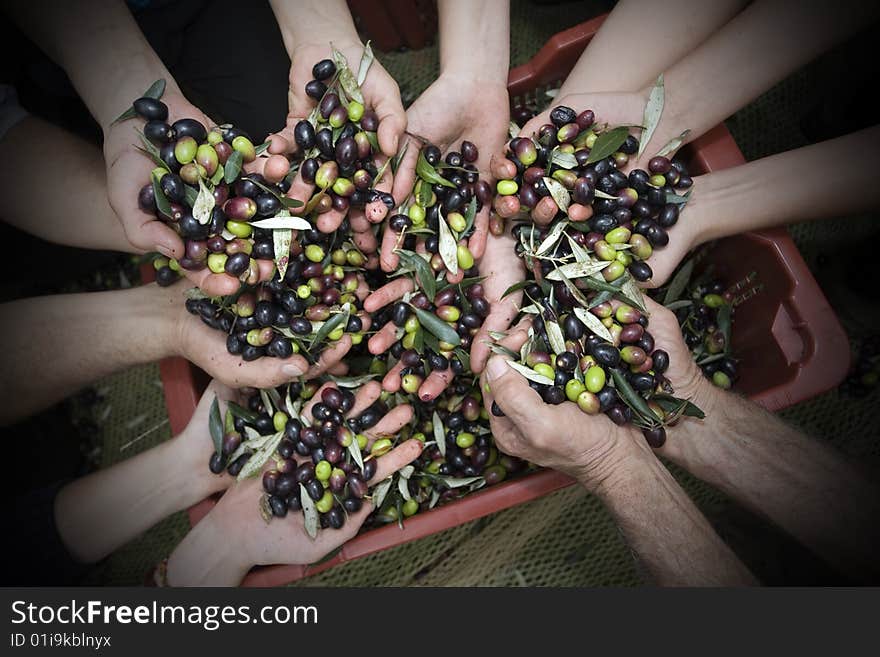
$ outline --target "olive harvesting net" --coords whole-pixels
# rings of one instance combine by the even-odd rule
[[[546,497],[332,569],[296,583],[302,586],[504,585],[636,585],[643,581],[634,559],[609,516],[596,499],[574,486]],[[127,458],[169,437],[157,367],[148,366],[117,375],[102,383],[108,388],[107,402],[112,408],[103,425],[105,437],[103,467]],[[832,444],[856,456],[877,457],[880,429],[872,411],[877,405],[877,392],[859,400],[844,399],[835,391],[783,412],[783,416],[818,435],[833,437]],[[796,76],[735,116],[729,126],[749,159],[804,144],[796,125],[773,132],[775,141],[767,142],[765,126],[775,122],[802,96],[802,85]],[[189,528],[186,516],[178,513],[111,557],[93,576],[94,582],[138,584],[147,570],[170,551]],[[810,264],[814,264],[828,240],[852,239],[853,232],[870,234],[867,220],[856,225],[832,222],[795,227],[792,232]],[[722,517],[731,504],[716,490],[673,468],[674,474],[710,519]],[[394,64],[401,67],[400,81],[412,79],[410,90],[424,88],[419,77],[426,69],[416,64],[426,51],[380,57],[395,76]],[[522,33],[522,7],[541,12],[552,8],[513,3],[513,34]],[[513,46],[511,56],[513,62],[526,60],[531,53],[524,55]],[[594,16],[596,9],[587,9],[583,18]],[[534,50],[547,39],[544,34],[535,43]],[[529,39],[514,38],[512,44],[522,44]],[[135,444],[126,444],[146,432]]]

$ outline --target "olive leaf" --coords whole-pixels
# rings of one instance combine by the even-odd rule
[[[444,426],[437,412],[434,410],[432,418],[432,426],[434,438],[441,456],[445,458],[446,452],[446,443]]]
[[[199,180],[199,191],[195,200],[192,206],[192,212],[194,217],[201,225],[205,225],[210,220],[215,204],[215,199],[212,192],[204,183],[200,178]]]
[[[429,509],[434,508],[439,500],[440,496],[440,491],[435,487],[432,491],[431,496],[429,503]]]
[[[617,200],[617,196],[610,194],[598,189],[595,189],[594,192],[595,197],[605,199],[613,200]]]
[[[529,380],[544,385],[552,385],[554,384],[553,380],[543,375],[542,375],[530,368],[514,361],[507,361],[508,365]]]
[[[273,231],[274,258],[278,273],[279,280],[283,280],[289,264],[290,249],[292,238],[292,231],[289,229],[277,229]]]
[[[238,404],[230,400],[227,405],[233,416],[249,423],[253,423],[258,419],[258,414],[248,409],[242,407]]]
[[[470,356],[469,351],[464,350],[460,347],[456,347],[454,352],[458,359],[462,364],[464,371],[471,372]]]
[[[574,308],[574,313],[579,320],[593,333],[606,342],[613,342],[613,338],[607,327],[594,314],[583,308]]]
[[[667,305],[680,298],[692,276],[695,264],[692,258],[686,261],[680,268],[673,278],[669,285],[662,301]]]
[[[443,321],[434,314],[413,306],[412,307],[421,326],[442,341],[455,346],[461,344],[461,339],[457,332],[447,323]]]
[[[227,184],[232,184],[240,174],[243,163],[243,157],[241,151],[234,151],[227,160],[224,166],[224,179]]]
[[[544,177],[543,181],[547,187],[552,197],[561,212],[567,212],[569,206],[571,202],[571,198],[569,193],[561,183],[552,178]]]
[[[465,210],[464,217],[467,224],[461,234],[462,237],[467,236],[473,227],[477,211],[477,200],[476,196],[473,196]]]
[[[225,414],[224,429],[225,432],[228,433],[235,431],[234,422],[234,417],[229,409],[227,409]]]
[[[214,174],[210,179],[211,184],[215,186],[220,184],[224,179],[225,172],[223,167],[218,166]]]
[[[172,213],[170,204],[162,189],[156,176],[152,175],[151,178],[157,209],[163,215],[167,217],[171,217]]]
[[[430,182],[421,179],[416,185],[416,202],[423,207],[427,207],[431,200],[432,191]]]
[[[686,129],[678,136],[670,140],[657,154],[657,156],[667,157],[671,154],[675,153],[682,145],[685,139],[690,132],[690,129]]]
[[[456,188],[455,184],[438,174],[436,170],[426,159],[423,152],[420,151],[416,167],[416,172],[419,178],[431,184],[438,184],[447,187]]]
[[[156,166],[168,170],[168,165],[161,158],[160,152],[153,143],[148,140],[141,130],[135,128],[135,132],[138,134],[139,138],[143,145],[139,150],[146,153],[153,161]]]
[[[535,282],[533,281],[525,280],[514,284],[508,287],[501,296],[500,299],[503,299],[509,295],[517,291],[521,290]]]
[[[438,218],[439,254],[448,271],[454,275],[458,274],[457,245],[456,241],[442,213],[438,213]]]
[[[253,227],[267,229],[308,230],[312,228],[312,224],[302,217],[285,216],[280,213],[274,217],[259,220],[250,223]]]
[[[430,476],[430,478],[440,482],[447,488],[452,489],[466,486],[483,481],[483,477],[479,476],[460,478],[445,476],[438,476]]]
[[[577,279],[590,276],[605,269],[610,263],[610,261],[592,261],[588,262],[575,262],[564,265],[553,270],[546,276],[546,280],[559,281],[566,277],[570,279]]]
[[[433,300],[436,294],[436,282],[433,271],[428,262],[417,253],[410,251],[397,248],[396,252],[401,260],[407,268],[414,272],[418,283],[424,293],[429,300]]]
[[[725,304],[717,310],[716,320],[717,330],[721,331],[721,332],[724,337],[724,355],[729,354],[730,350],[732,311],[732,306],[728,304]]]
[[[260,389],[259,392],[260,397],[265,409],[265,411],[270,417],[274,414],[276,410],[271,398],[270,398],[266,389]]]
[[[511,139],[517,137],[520,131],[519,125],[510,120],[508,128],[508,134]]]
[[[519,358],[519,354],[504,346],[500,344],[492,342],[494,343],[488,343],[487,345],[490,351],[497,354],[513,359]]]
[[[367,375],[355,376],[337,376],[329,375],[329,377],[338,387],[345,388],[358,388],[370,381],[376,378],[379,374],[365,374]]]
[[[488,335],[494,340],[502,340],[510,335],[506,332],[489,330]]]
[[[583,294],[572,282],[572,281],[563,274],[561,274],[562,280],[579,305],[585,308],[589,308],[589,302]]]
[[[541,255],[551,250],[559,240],[568,224],[568,221],[563,220],[558,222],[553,228],[545,239],[541,243],[534,255]]]
[[[566,350],[564,338],[562,331],[558,323],[553,320],[545,320],[545,327],[550,345],[553,350],[557,355]]]
[[[291,385],[287,384],[285,392],[285,408],[288,416],[294,418],[298,416],[299,409],[297,408],[292,400],[290,392]]]
[[[307,533],[312,539],[316,539],[319,524],[318,513],[314,501],[309,495],[304,485],[300,482],[300,498],[303,511],[304,521],[304,526]]]
[[[648,312],[641,289],[636,285],[634,279],[626,275],[625,280],[620,289],[621,296],[626,302],[635,307],[643,313],[647,314]]]
[[[643,120],[645,127],[641,137],[638,152],[638,157],[641,157],[652,137],[660,120],[664,105],[665,87],[663,73],[660,73],[654,86],[651,91],[644,111]]]
[[[373,152],[376,153],[381,152],[381,149],[378,140],[376,132],[370,131],[364,131],[371,146]]]
[[[398,490],[403,498],[407,501],[411,499],[411,495],[409,491],[408,480],[401,476],[397,478]]]
[[[209,429],[215,448],[216,454],[220,455],[222,452],[222,445],[224,434],[224,427],[219,408],[218,398],[215,396],[210,408],[209,419]]]
[[[336,64],[338,79],[344,93],[349,99],[354,100],[362,104],[364,103],[364,99],[361,93],[356,77],[349,67],[346,57],[339,51],[335,47],[331,46],[333,58]]]
[[[571,153],[561,151],[558,146],[551,151],[550,158],[550,163],[564,169],[569,170],[577,168],[578,165],[576,157]]]
[[[354,461],[362,471],[364,467],[363,457],[360,448],[360,446],[356,437],[353,437],[350,443],[347,448],[349,453]]]
[[[683,195],[679,195],[672,192],[667,192],[665,196],[665,202],[683,206],[687,204],[690,199],[691,190],[689,190]]]
[[[662,394],[657,394],[652,397],[652,401],[655,401],[666,413],[675,413],[677,410],[679,414],[700,419],[705,419],[705,413],[697,406],[689,400],[680,399],[670,395]]]
[[[589,255],[586,249],[576,242],[570,235],[566,233],[566,237],[573,255],[574,255],[576,262],[580,263],[589,262]]]
[[[685,308],[688,308],[692,306],[694,302],[690,300],[682,299],[684,300],[677,300],[665,305],[666,308],[671,311],[674,311]]]
[[[408,136],[399,152],[391,160],[391,165],[392,171],[395,175],[408,149],[409,145],[409,139]]]
[[[257,180],[252,176],[248,176],[248,180],[263,191],[272,195],[281,202],[284,207],[289,209],[300,207],[304,204],[299,200],[288,197],[282,194],[277,188],[275,189],[268,187]]]
[[[185,201],[186,205],[192,208],[195,204],[198,197],[198,191],[193,187],[188,184],[184,184],[185,196]]]
[[[601,160],[615,153],[626,140],[629,135],[628,127],[624,126],[620,126],[603,133],[598,136],[590,152],[587,165]]]
[[[362,86],[369,72],[369,69],[374,59],[374,55],[371,46],[371,41],[368,40],[365,46],[359,65],[357,77],[357,82],[358,86]]]
[[[164,78],[160,78],[153,83],[144,93],[142,97],[152,98],[158,100],[163,96],[166,86],[166,82]],[[112,125],[135,117],[137,114],[132,105],[115,119],[111,124]]]
[[[350,313],[350,304],[345,304],[340,312],[335,313],[326,321],[319,328],[311,342],[309,349],[310,352],[314,347],[319,346],[326,337],[334,330],[340,326],[345,327],[349,319]]]
[[[377,484],[373,491],[372,498],[374,507],[378,509],[381,507],[388,493],[393,482],[392,477],[389,477]]]
[[[265,153],[268,149],[271,144],[271,141],[265,141],[255,147],[255,153],[258,157]]]
[[[650,408],[647,403],[632,387],[622,372],[615,368],[610,368],[610,372],[617,391],[621,399],[633,412],[635,416],[641,420],[641,424],[651,427],[655,427],[660,424],[659,419]]]
[[[284,435],[283,430],[272,435],[270,439],[252,455],[242,469],[237,478],[238,482],[257,475],[264,465],[276,450]]]

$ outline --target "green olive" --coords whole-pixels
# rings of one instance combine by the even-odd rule
[[[287,414],[281,411],[277,411],[273,416],[273,425],[277,433],[283,431],[288,421],[288,417]]]
[[[239,135],[233,139],[232,144],[231,143],[233,150],[240,152],[245,163],[249,163],[256,159],[256,155],[255,148],[252,142],[246,137]]]
[[[196,156],[198,145],[195,139],[189,135],[178,140],[175,145],[174,150],[175,157],[180,164],[186,164],[193,161]]]
[[[226,225],[226,229],[235,236],[242,238],[247,238],[252,234],[253,230],[252,226],[249,223],[232,220],[227,220]]]
[[[324,494],[319,500],[315,502],[315,507],[318,512],[323,513],[327,513],[332,509],[334,502],[334,498],[332,493],[329,489],[325,490]],[[328,478],[329,480],[329,473]]]
[[[207,261],[208,267],[213,273],[220,274],[224,273],[226,261],[228,259],[228,255],[224,253],[213,253],[208,255]]]
[[[450,228],[460,234],[466,227],[466,221],[463,215],[457,212],[450,212],[446,218]]]
[[[552,380],[555,378],[555,372],[553,368],[549,365],[545,363],[538,363],[532,368],[535,372]]]
[[[578,380],[573,378],[566,383],[565,390],[566,396],[570,402],[576,402],[578,397],[585,389],[584,384]]]
[[[585,388],[592,393],[597,393],[603,389],[606,383],[606,374],[604,368],[597,366],[592,366],[587,371],[585,375]]]
[[[464,432],[460,432],[456,438],[456,443],[459,448],[464,449],[472,446],[476,442],[476,438],[473,433]]]
[[[463,270],[471,269],[474,265],[474,258],[467,246],[464,244],[459,244],[457,248],[457,259],[459,267]]]
[[[409,517],[416,514],[419,509],[419,505],[416,500],[411,498],[405,502],[402,506],[402,511],[404,516]]]
[[[517,183],[515,180],[506,180],[498,180],[496,187],[498,194],[503,195],[512,195],[517,193],[519,188]]]
[[[305,254],[306,258],[312,262],[320,262],[324,259],[325,253],[324,249],[320,245],[314,244],[309,244],[305,249]]]
[[[606,233],[604,240],[610,244],[624,244],[631,238],[631,231],[625,227],[621,226]]]
[[[325,460],[321,460],[316,464],[315,469],[315,475],[317,479],[321,481],[328,481],[332,471],[332,467],[330,463]]]
[[[381,456],[385,454],[391,450],[393,445],[391,440],[388,438],[382,438],[375,441],[370,449],[370,453],[374,456]]]

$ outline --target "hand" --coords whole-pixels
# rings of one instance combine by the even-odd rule
[[[109,200],[121,223],[134,252],[158,251],[167,257],[180,258],[184,256],[184,242],[175,231],[155,216],[142,211],[138,206],[138,191],[149,182],[154,164],[147,156],[137,150],[140,141],[134,129],[142,130],[143,126],[132,121],[125,121],[111,125],[105,132],[104,155],[107,168],[107,183]],[[206,268],[198,271],[181,270],[184,275],[206,293],[212,296],[221,296],[231,294],[238,290],[240,283],[236,278],[225,274],[215,274]],[[179,91],[169,86],[161,100],[169,107],[168,124],[182,118],[195,118],[209,128],[215,123],[186,100]],[[271,277],[273,264],[264,260],[260,265],[261,281]]]
[[[479,157],[476,163],[482,177],[492,183],[489,167],[489,160],[492,154],[500,151],[506,139],[509,122],[509,99],[505,85],[447,73],[441,75],[413,104],[407,112],[408,132],[418,139],[427,141],[439,147],[442,153],[458,149],[464,139],[472,142],[478,147]],[[420,150],[420,144],[410,143],[398,169],[392,194],[400,204],[411,194],[416,177],[415,168]],[[488,232],[489,208],[485,206],[477,215],[468,248],[478,260],[485,250]],[[397,267],[397,257],[393,252],[397,236],[391,231],[386,231],[382,245],[380,262],[384,271],[394,271]]]
[[[269,154],[289,154],[297,152],[298,148],[294,139],[294,128],[299,121],[307,118],[317,102],[305,94],[305,86],[312,78],[312,66],[319,61],[332,57],[329,43],[323,40],[319,42],[307,42],[296,44],[291,53],[292,63],[289,80],[289,111],[284,128],[270,137]],[[382,154],[377,154],[376,166],[381,169],[386,159],[396,154],[400,138],[406,127],[406,119],[397,84],[378,61],[374,60],[361,88],[365,107],[374,110],[379,120],[377,135]],[[332,43],[345,56],[352,71],[356,76],[364,47],[359,41],[344,39]],[[317,227],[323,232],[332,232],[337,229],[345,216],[344,212],[331,210],[318,216]],[[314,190],[314,185],[305,183],[301,176],[297,175],[287,195],[307,204]],[[366,216],[371,223],[379,223],[386,215],[389,209],[380,201],[373,201],[367,205]],[[386,169],[381,181],[375,181],[375,189],[384,192],[391,192],[393,179],[390,169]]]
[[[354,536],[373,509],[368,503],[358,512],[349,516],[343,528],[320,531],[315,539],[310,538],[305,530],[302,514],[298,512],[265,524],[257,509],[257,501],[262,493],[261,478],[252,478],[234,487],[225,494],[208,516],[193,529],[169,560],[169,582],[173,585],[221,584],[232,585],[239,583],[250,568],[256,565],[281,564],[307,564],[318,560]],[[379,459],[377,473],[369,483],[373,485],[417,458],[423,446],[418,440],[408,440]],[[409,406],[398,406],[367,433],[371,440],[383,435],[394,435],[411,419],[412,411]],[[376,382],[370,382],[358,391],[355,404],[348,416],[356,416],[377,399],[382,389]],[[223,545],[205,557],[203,551],[212,545]],[[320,397],[320,392],[314,396],[315,403]]]
[[[480,274],[486,277],[482,282],[486,300],[490,303],[490,311],[478,333],[473,339],[470,354],[472,372],[481,373],[489,356],[488,343],[494,341],[489,334],[490,330],[501,332],[507,330],[518,311],[522,295],[522,290],[512,293],[502,299],[501,295],[511,286],[525,279],[525,265],[523,259],[517,256],[515,250],[515,240],[508,229],[502,236],[489,238],[486,250],[480,263]]]
[[[296,354],[284,359],[265,357],[252,361],[245,361],[238,355],[229,354],[226,347],[226,334],[209,327],[185,309],[184,285],[178,284],[164,290],[160,288],[156,291],[167,312],[168,337],[173,353],[187,359],[221,382],[234,388],[250,387],[261,388],[274,387],[301,377],[308,380],[326,373],[343,376],[349,368],[342,360],[348,352],[352,345],[350,336],[346,335],[326,348],[315,363],[310,365],[304,356]],[[360,315],[365,331],[370,329],[370,316],[364,313]]]

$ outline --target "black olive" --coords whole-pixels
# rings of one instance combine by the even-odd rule
[[[132,106],[137,114],[148,121],[165,121],[168,117],[168,107],[161,101],[157,99],[146,97],[141,97],[134,101]]]

